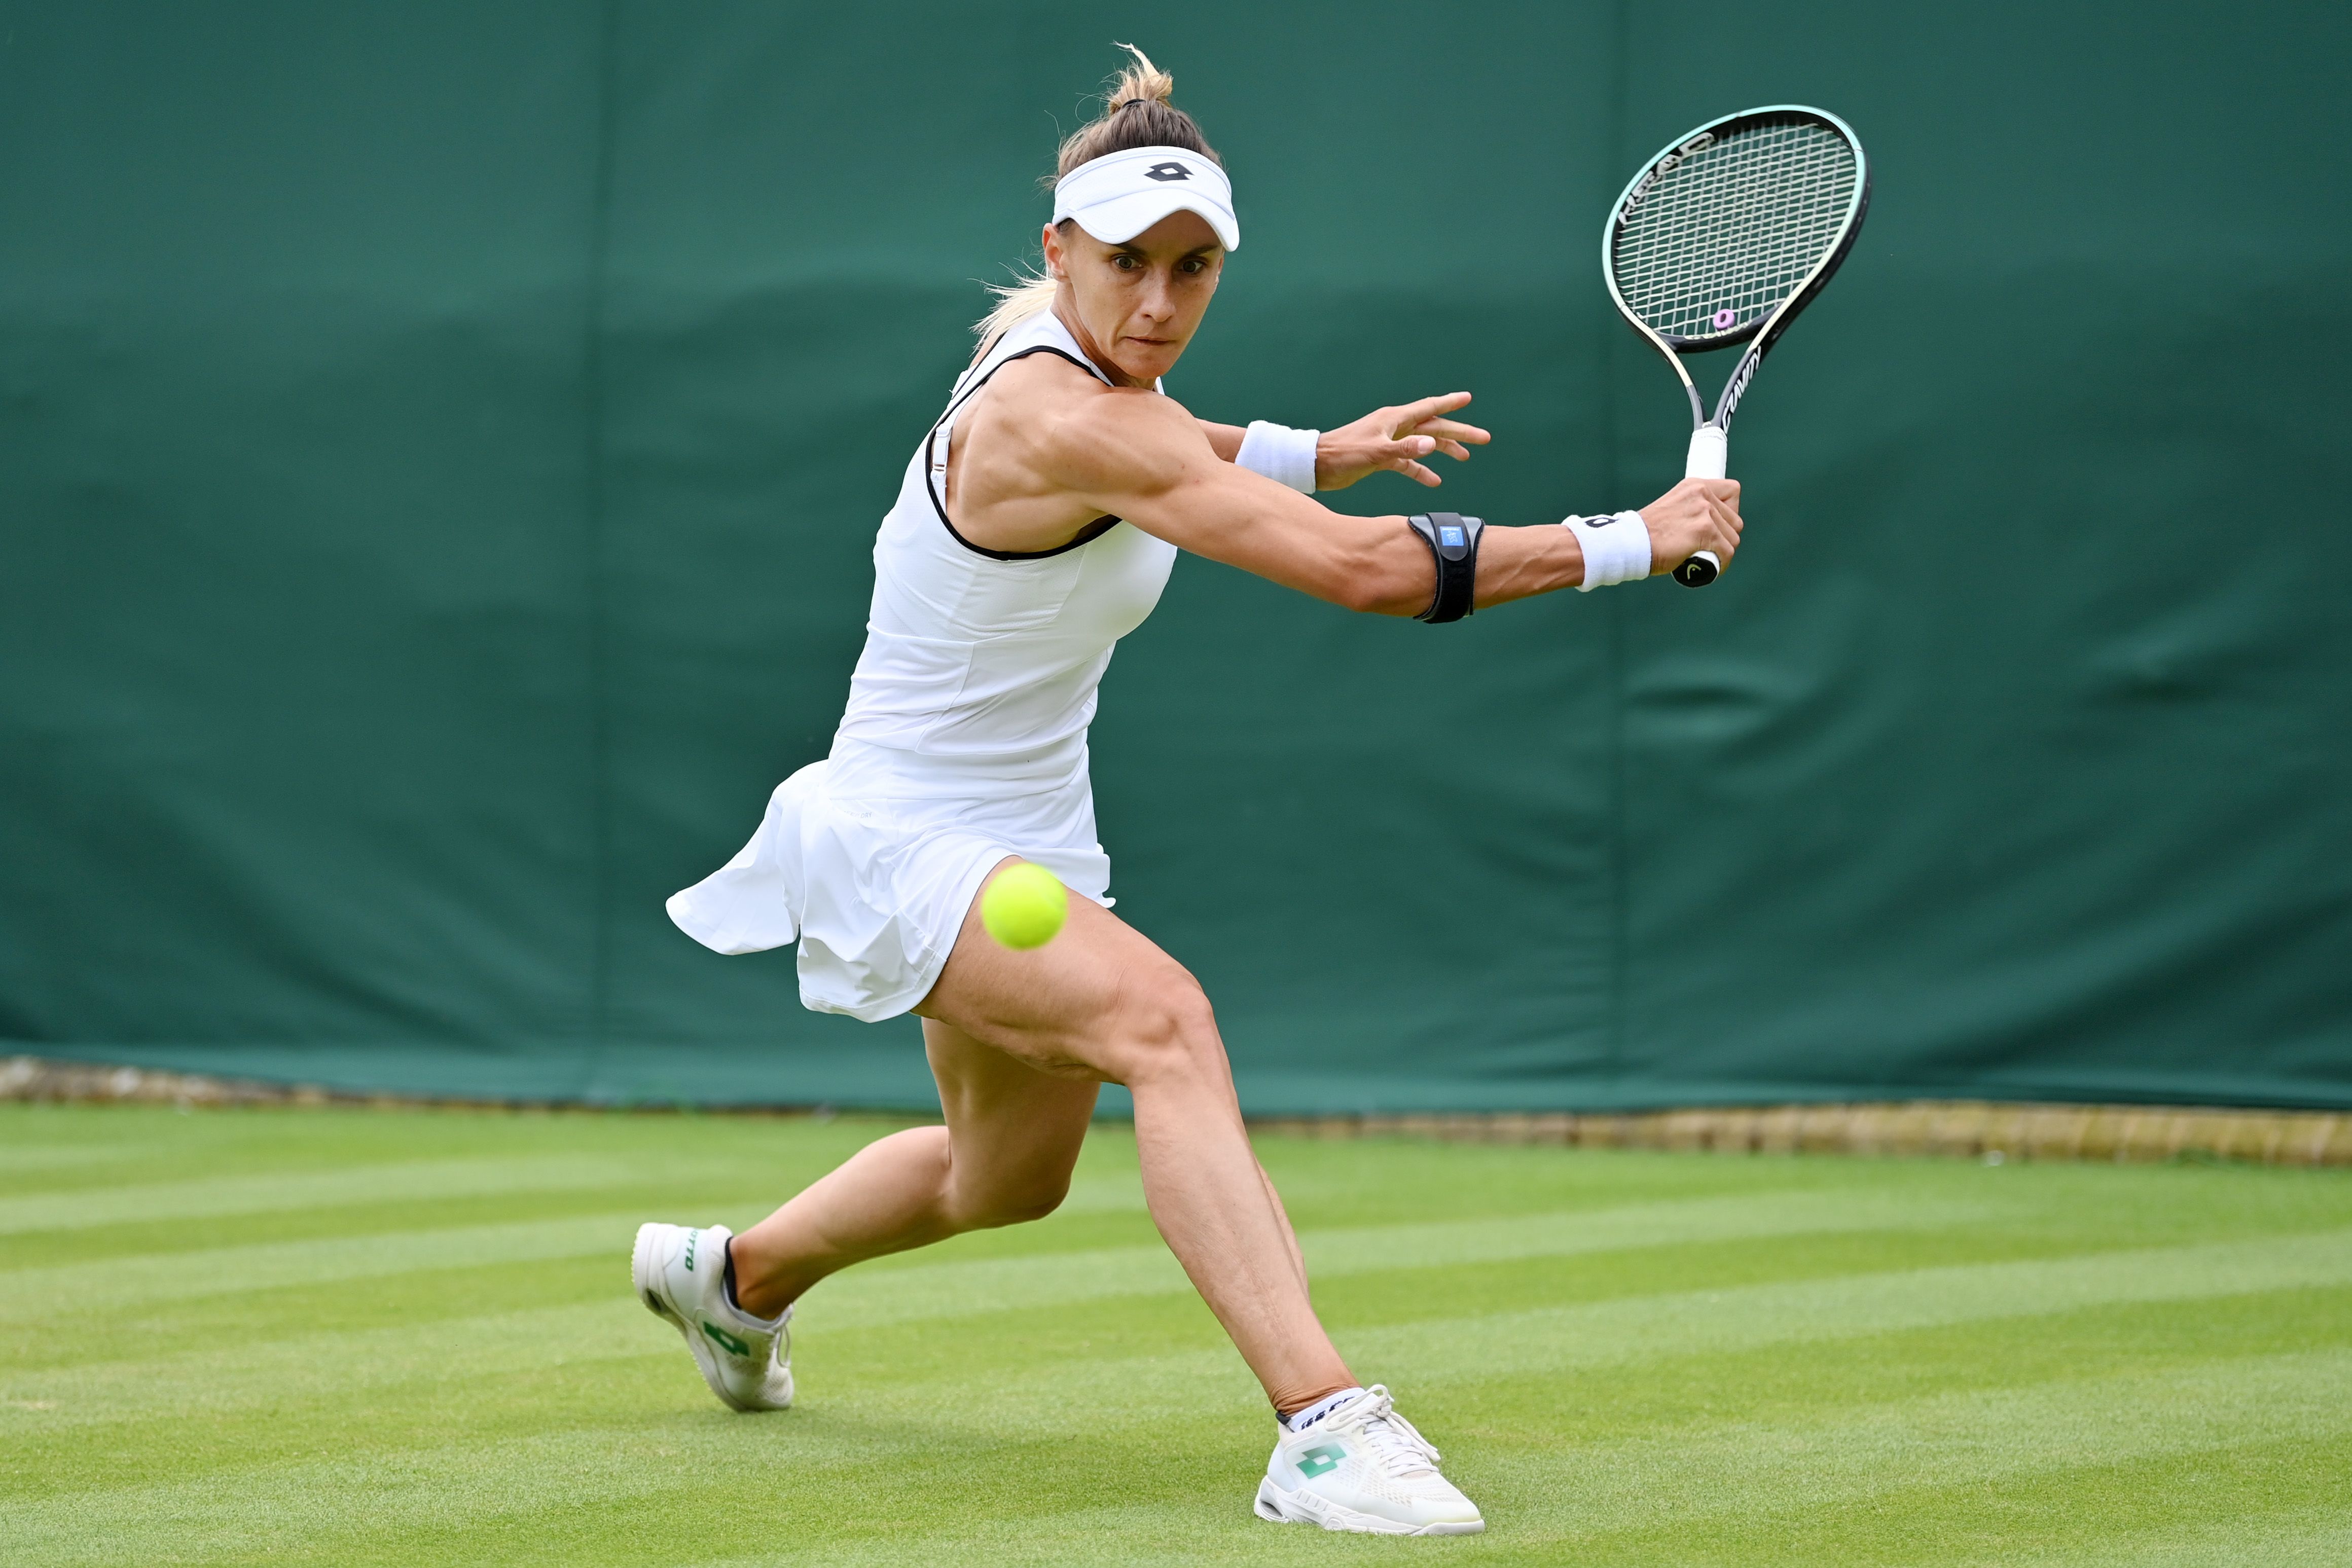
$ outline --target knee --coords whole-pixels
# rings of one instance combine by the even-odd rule
[[[1124,988],[1116,1028],[1127,1083],[1210,1072],[1221,1078],[1226,1071],[1223,1050],[1209,1000],[1192,975],[1171,962],[1165,968]]]
[[[1018,1184],[1003,1185],[981,1192],[950,1191],[949,1207],[950,1222],[958,1231],[1006,1227],[1043,1219],[1054,1212],[1066,1198],[1070,1185],[1067,1174],[1056,1178],[1043,1178]]]

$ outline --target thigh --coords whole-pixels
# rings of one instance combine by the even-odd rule
[[[982,926],[975,896],[940,980],[914,1010],[1045,1072],[1123,1082],[1128,1080],[1133,1020],[1191,1007],[1207,1012],[1193,977],[1153,943],[1091,899],[1073,895],[1064,930],[1042,947],[1019,952],[996,942]]]
[[[938,1084],[950,1136],[951,1178],[959,1198],[992,1209],[1002,1207],[1041,1213],[1060,1201],[1090,1124],[1099,1087],[1097,1079],[1044,1072],[945,1022],[928,1019],[923,1022],[927,1054]]]

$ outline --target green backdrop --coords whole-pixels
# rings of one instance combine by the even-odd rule
[[[1029,252],[1047,206],[1034,182],[1128,36],[1158,54],[1234,170],[1247,240],[1172,391],[1204,416],[1321,425],[1406,396],[1467,386],[1497,443],[1448,482],[1448,505],[1508,522],[1646,502],[1679,472],[1682,394],[1609,309],[1596,269],[1601,217],[1637,161],[1697,120],[1758,101],[1818,101],[1859,128],[1878,178],[1871,222],[1843,275],[1767,367],[1736,431],[1752,547],[1721,587],[1567,594],[1444,629],[1354,617],[1194,559],[1112,666],[1093,747],[1120,910],[1197,971],[1217,1002],[1248,1103],[1261,1111],[1618,1105],[1931,1094],[2352,1103],[2352,626],[2336,558],[2347,508],[2352,178],[2336,114],[2351,55],[2341,5],[1785,4],[1193,4],[1146,16],[1075,5],[530,3],[6,5],[0,27],[0,1042],[36,1052],[404,1089],[567,1097],[919,1103],[929,1098],[912,1021],[868,1027],[798,1009],[790,952],[720,959],[672,930],[660,900],[733,852],[779,778],[824,751],[861,637],[872,529],[964,353],[984,281]],[[1420,493],[1386,477],[1335,499],[1389,512]]]

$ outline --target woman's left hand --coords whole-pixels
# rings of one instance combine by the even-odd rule
[[[1440,451],[1459,461],[1468,458],[1467,444],[1485,444],[1491,439],[1487,431],[1444,417],[1472,402],[1472,393],[1464,392],[1423,399],[1405,405],[1378,409],[1344,427],[1321,433],[1316,446],[1316,488],[1326,491],[1346,488],[1373,472],[1396,470],[1427,486],[1441,485],[1441,477],[1420,460]]]

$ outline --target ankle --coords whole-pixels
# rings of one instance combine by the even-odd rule
[[[764,1281],[746,1281],[738,1272],[735,1255],[735,1238],[730,1238],[726,1244],[723,1280],[724,1295],[729,1304],[749,1320],[762,1323],[775,1321],[791,1306],[793,1297],[772,1288],[763,1290]]]
[[[1278,1421],[1288,1430],[1297,1431],[1317,1419],[1348,1397],[1361,1391],[1361,1386],[1351,1380],[1298,1399],[1277,1401],[1276,1405]]]

